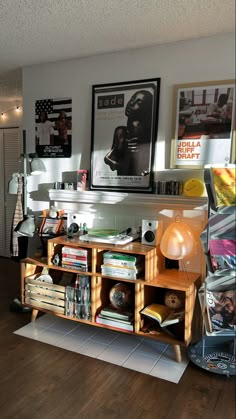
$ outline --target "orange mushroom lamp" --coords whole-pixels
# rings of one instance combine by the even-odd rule
[[[181,221],[181,219],[176,217],[175,221],[170,224],[166,229],[161,239],[160,248],[161,252],[166,258],[176,260],[181,260],[186,258],[190,258],[196,254],[197,250],[197,241],[192,230],[188,225]]]

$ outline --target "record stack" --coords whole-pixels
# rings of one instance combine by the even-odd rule
[[[90,268],[91,264],[91,254],[88,249],[79,248],[75,248],[67,246],[62,247],[62,267],[68,269],[75,269],[79,270],[83,272],[87,272]]]
[[[101,311],[96,317],[96,323],[113,327],[118,329],[130,331],[133,331],[134,326],[133,325],[133,313],[130,309],[130,311],[125,311],[117,309],[111,305],[107,305],[109,306],[104,307]]]
[[[128,279],[135,280],[141,276],[144,270],[144,264],[141,256],[129,255],[110,251],[103,253],[103,265],[101,265],[101,271],[103,275],[118,278]]]

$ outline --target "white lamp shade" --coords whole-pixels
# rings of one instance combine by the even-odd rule
[[[35,230],[35,223],[34,216],[25,216],[23,221],[22,221],[16,226],[15,230],[19,236],[22,236],[33,237]]]
[[[12,178],[9,182],[8,187],[8,193],[10,194],[14,194],[16,195],[18,191],[18,173],[14,173],[12,174]]]
[[[42,160],[37,157],[36,157],[31,161],[30,166],[31,174],[34,175],[42,174],[42,173],[46,172],[46,169],[44,164]]]
[[[161,252],[166,258],[175,260],[179,260],[183,259],[187,257],[190,258],[196,254],[197,250],[197,242],[191,229],[189,226],[181,221],[175,221],[168,226],[163,235],[160,244],[160,248]]]

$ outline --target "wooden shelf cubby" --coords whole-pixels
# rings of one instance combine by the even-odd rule
[[[111,329],[117,330],[110,326],[102,326],[96,323],[96,317],[102,309],[109,304],[109,292],[116,283],[122,282],[128,284],[132,292],[132,305],[134,313],[134,327],[133,332],[122,331],[126,333],[131,333],[171,344],[175,352],[177,361],[181,360],[180,346],[189,346],[192,336],[192,322],[198,284],[201,274],[170,269],[166,271],[164,258],[160,252],[159,247],[143,245],[139,242],[132,242],[126,245],[120,246],[98,243],[85,242],[75,238],[69,239],[65,236],[60,236],[48,240],[47,247],[48,251],[46,263],[38,259],[27,258],[21,261],[21,292],[22,304],[32,308],[32,322],[36,319],[39,310],[40,311],[73,320]],[[169,289],[184,293],[185,309],[184,321],[179,324],[174,334],[160,328],[155,334],[141,332],[143,321],[140,311],[148,304],[162,302],[164,292]],[[63,293],[66,287],[61,284],[61,280],[65,272],[72,277],[76,274],[90,276],[91,310],[91,321],[66,316],[63,310]],[[102,275],[101,268],[104,251],[110,251],[133,255],[141,255],[141,260],[144,265],[143,275],[138,279],[134,280]],[[87,249],[90,256],[91,262],[88,272],[83,272],[76,269],[68,269],[52,264],[56,253],[60,256],[63,246]],[[47,285],[39,282],[37,291],[43,295],[42,302],[30,297],[30,290],[35,284],[38,276],[45,266],[48,270],[56,286],[46,291]],[[31,281],[33,286],[28,286]]]

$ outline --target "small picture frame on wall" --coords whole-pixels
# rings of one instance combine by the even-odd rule
[[[173,128],[171,150],[171,162],[170,164],[172,168],[202,168],[207,164],[220,164],[234,162],[235,146],[235,80],[225,80],[221,81],[215,81],[177,85],[174,87],[174,99]]]
[[[64,157],[71,157],[72,149],[72,99],[67,97],[68,98],[52,98],[40,99],[35,101],[35,150],[38,156],[46,158],[47,157],[51,158]]]
[[[90,189],[95,190],[126,191],[127,192],[152,192],[152,180],[155,145],[157,134],[160,84],[160,78],[127,82],[123,82],[111,84],[93,85],[92,92],[92,124]]]

